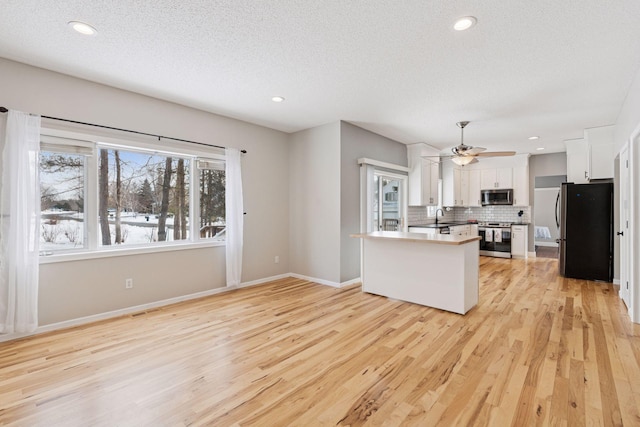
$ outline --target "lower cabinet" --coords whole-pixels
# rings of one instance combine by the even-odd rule
[[[513,258],[528,258],[528,225],[512,225],[511,234],[511,254]]]

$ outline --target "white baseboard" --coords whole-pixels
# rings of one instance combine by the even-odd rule
[[[292,274],[288,273],[284,273],[286,274],[282,274],[269,277],[255,280],[247,282],[243,282],[236,288],[243,288],[258,285],[277,280],[283,279],[288,277],[292,277]]]
[[[316,283],[328,286],[339,288],[353,284],[361,282],[360,278],[351,279],[351,280],[343,282],[334,282],[318,278],[302,275],[295,273],[290,273],[289,276],[304,280],[310,281]]]
[[[616,285],[620,285],[620,280],[615,278],[613,280],[613,284]]]
[[[38,327],[33,333],[0,334],[0,342],[4,342],[57,330],[68,328],[98,321],[147,310],[189,300],[200,298],[217,294],[240,288],[258,285],[264,283],[292,276],[292,274],[282,274],[252,281],[244,282],[237,286],[223,287],[181,296],[111,311],[55,323]]]
[[[536,241],[534,242],[535,246],[552,247],[558,248],[558,243],[554,242],[548,242]]]
[[[536,256],[537,256],[535,251],[530,251],[532,252],[528,252],[528,257],[531,258],[536,258]]]

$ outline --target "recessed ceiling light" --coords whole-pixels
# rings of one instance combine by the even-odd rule
[[[540,147],[536,148],[536,150],[541,151],[545,149],[544,147]]]
[[[475,17],[471,16],[466,16],[458,19],[454,24],[454,29],[458,31],[463,31],[468,29],[475,25],[477,23],[477,19]]]
[[[531,140],[535,140],[539,139],[539,136],[532,136],[527,139]]]
[[[274,96],[273,98],[272,96],[272,101],[275,102],[279,103],[284,101],[285,99],[284,97],[280,96]]]
[[[69,20],[68,25],[77,32],[84,35],[94,35],[98,32],[97,31],[94,27],[86,23],[78,21],[70,21]]]

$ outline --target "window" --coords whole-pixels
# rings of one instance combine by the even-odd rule
[[[128,151],[123,149],[99,148],[98,219],[102,246],[117,245],[135,245],[166,241],[189,240],[189,171],[190,159],[143,152]]]
[[[71,252],[93,252],[121,247],[141,248],[165,245],[169,243],[178,244],[202,242],[225,242],[225,167],[224,156],[199,157],[195,152],[159,152],[141,144],[116,144],[82,141],[83,146],[75,146],[74,141],[55,138],[56,144],[49,143],[52,137],[42,136],[40,166],[42,224],[41,229],[41,255]]]
[[[86,225],[84,220],[85,206],[85,156],[80,154],[65,153],[63,147],[45,147],[40,156],[41,223],[40,242],[42,251],[54,251],[86,248]]]

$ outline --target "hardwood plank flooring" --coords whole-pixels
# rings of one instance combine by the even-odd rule
[[[83,326],[0,344],[0,425],[33,426],[281,426],[352,425],[417,426],[640,425],[640,325],[632,324],[612,284],[562,278],[557,275],[557,260],[545,258],[517,260],[481,257],[479,305],[464,316],[362,293],[358,285],[337,289],[291,278]]]

